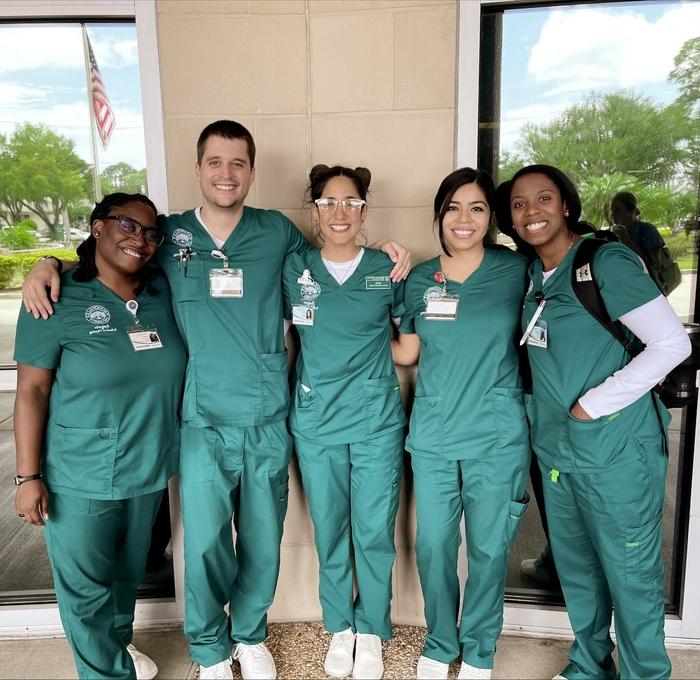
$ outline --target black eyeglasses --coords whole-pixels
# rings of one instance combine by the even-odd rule
[[[141,234],[144,240],[150,245],[158,247],[164,242],[165,234],[155,227],[146,227],[133,218],[117,215],[119,216],[107,216],[101,219],[105,220],[110,219],[118,221],[119,227],[122,232],[131,236],[135,236]]]

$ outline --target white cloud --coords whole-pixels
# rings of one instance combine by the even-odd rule
[[[11,134],[17,126],[25,122],[45,124],[56,132],[74,140],[76,153],[88,163],[92,163],[89,134],[90,121],[87,101],[41,108],[23,108],[15,112],[5,111],[1,114],[0,132]],[[102,168],[114,163],[122,161],[130,164],[138,169],[145,166],[145,155],[142,117],[140,112],[120,106],[115,102],[116,125],[106,152],[99,147],[99,163]]]
[[[700,23],[700,3],[688,3],[672,8],[652,23],[640,12],[621,9],[586,8],[552,12],[543,27],[538,41],[532,49],[528,65],[528,74],[537,83],[553,85],[544,95],[609,87],[631,88],[645,84],[664,82],[673,66],[673,58],[686,40],[698,34]]]
[[[79,26],[41,25],[35,26],[26,25],[22,26],[0,27],[0,72],[15,72],[36,69],[73,68],[84,68],[84,55],[81,31]],[[135,38],[110,41],[104,38],[97,38],[93,35],[91,41],[98,65],[101,70],[106,67],[119,68],[132,65],[138,62],[137,45]]]
[[[48,102],[48,97],[45,89],[25,86],[20,84],[0,81],[0,99],[3,109],[15,108],[21,106],[32,105],[43,102]]]
[[[503,112],[501,120],[500,137],[500,147],[504,150],[513,150],[516,143],[520,138],[520,132],[523,125],[529,122],[540,124],[546,123],[553,119],[574,102],[568,101],[558,101],[551,104],[541,103],[528,105]]]

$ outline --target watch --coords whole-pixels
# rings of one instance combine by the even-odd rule
[[[38,261],[39,262],[49,259],[51,259],[55,261],[57,265],[57,270],[58,274],[62,274],[62,261],[58,258],[52,255],[44,255],[39,258]]]
[[[30,481],[36,480],[38,479],[42,479],[42,473],[36,473],[36,474],[24,476],[16,475],[13,479],[15,486],[19,486],[24,483]]]

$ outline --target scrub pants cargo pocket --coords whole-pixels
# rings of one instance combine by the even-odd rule
[[[218,435],[213,428],[201,428],[182,425],[180,433],[180,457],[179,470],[183,479],[201,482],[210,482],[214,480],[215,474],[216,452]]]
[[[267,420],[286,413],[289,405],[288,368],[287,350],[282,352],[267,354],[258,354],[259,368],[259,396],[263,418]]]
[[[507,524],[507,544],[509,548],[514,540],[521,523],[521,520],[531,500],[529,495],[526,490],[520,500],[513,501],[509,502]]]
[[[80,428],[55,425],[50,436],[55,444],[51,455],[46,460],[47,475],[53,486],[73,488],[77,485],[84,494],[111,494],[118,440],[118,431],[114,428]],[[80,471],[79,483],[75,477],[75,471]]]
[[[318,404],[316,398],[317,396],[315,390],[305,391],[301,383],[297,383],[294,395],[294,400],[290,412],[290,429],[298,436],[310,441],[314,441],[317,435],[318,417]]]
[[[386,429],[390,429],[405,421],[400,396],[399,384],[395,375],[364,380],[365,406],[365,418],[367,429],[367,435],[371,436],[380,433]]]
[[[271,481],[272,487],[275,491],[275,497],[277,505],[277,517],[281,527],[283,525],[288,506],[289,480],[288,472],[285,468],[285,470],[271,476]]]
[[[663,562],[657,558],[661,553],[662,534],[663,530],[662,512],[658,512],[649,522],[640,527],[625,529],[625,581],[629,582],[641,580],[653,580],[660,577],[663,572]]]

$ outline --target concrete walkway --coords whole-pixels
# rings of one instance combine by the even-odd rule
[[[321,622],[271,625],[268,644],[276,661],[280,680],[306,678],[324,678],[323,659],[331,636],[323,632]],[[30,639],[18,641],[0,640],[0,679],[51,678],[76,678],[71,655],[66,639]],[[499,642],[493,676],[495,680],[509,678],[527,679],[551,678],[566,665],[569,641],[503,636]],[[137,632],[134,641],[137,647],[155,660],[160,670],[158,678],[162,679],[195,679],[197,668],[188,657],[186,639],[180,630],[167,632]],[[395,626],[393,639],[384,644],[385,679],[415,678],[415,666],[420,650],[425,629],[411,626]],[[700,647],[688,649],[669,649],[673,665],[672,679],[700,679]],[[456,663],[451,666],[450,678],[455,678],[460,667]],[[237,663],[234,667],[234,678],[240,678]]]

